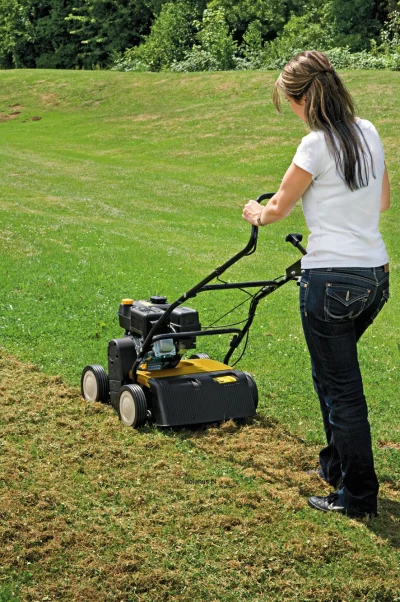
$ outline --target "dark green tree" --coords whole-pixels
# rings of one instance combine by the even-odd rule
[[[0,0],[0,66],[4,67],[91,68],[97,66],[106,67],[113,52],[123,52],[126,48],[137,45],[149,31],[156,14],[160,11],[165,0]]]
[[[144,35],[148,33],[154,16],[151,7],[158,8],[159,2],[142,0],[77,0],[72,0],[72,7],[67,18],[69,33],[77,41],[79,48],[76,59],[77,66],[85,68],[106,67],[112,54],[123,52],[126,48],[138,45]]]
[[[24,61],[24,50],[34,39],[34,29],[31,18],[31,2],[23,0],[0,0],[0,67],[5,68],[25,66]]]
[[[313,9],[317,9],[324,5],[325,0],[311,0],[306,4],[301,0],[210,0],[208,6],[211,8],[223,8],[225,13],[227,22],[235,33],[235,38],[241,41],[244,34],[250,23],[257,21],[260,23],[263,40],[272,40],[280,33],[292,14],[299,16]]]
[[[372,0],[329,0],[325,6],[325,12],[326,18],[331,24],[331,30],[337,47],[349,47],[351,51],[358,51],[370,48],[370,40],[378,40],[380,30],[383,25],[382,3]],[[389,1],[386,6],[389,8]]]
[[[168,2],[162,6],[160,14],[153,23],[150,33],[139,47],[128,49],[123,58],[123,68],[138,69],[148,69],[152,71],[159,71],[170,67],[172,63],[181,61],[194,44],[197,29],[202,25],[196,21],[201,14],[199,3],[182,0],[175,2]]]

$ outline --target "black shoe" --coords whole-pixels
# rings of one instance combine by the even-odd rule
[[[334,512],[344,514],[350,517],[364,518],[365,517],[377,516],[376,512],[371,513],[363,512],[360,513],[348,511],[345,507],[338,504],[339,497],[337,491],[325,497],[316,496],[312,496],[308,501],[309,506],[318,510],[326,512]]]

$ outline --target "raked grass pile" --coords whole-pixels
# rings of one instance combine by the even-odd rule
[[[116,314],[121,297],[145,298],[162,293],[172,300],[246,244],[250,228],[240,218],[243,202],[263,192],[275,190],[306,128],[293,115],[277,116],[270,100],[274,73],[147,74],[99,72],[1,71],[0,116],[1,143],[0,246],[1,445],[0,506],[1,521],[0,600],[179,601],[297,600],[315,602],[400,601],[399,506],[399,265],[398,225],[400,120],[398,110],[400,74],[351,72],[343,74],[357,102],[360,116],[373,120],[382,135],[393,188],[393,206],[380,223],[391,258],[392,299],[359,346],[369,404],[378,473],[382,481],[381,514],[375,521],[357,521],[322,515],[306,507],[307,495],[327,491],[318,480],[303,473],[314,465],[322,431],[297,310],[297,286],[288,285],[262,302],[251,332],[248,350],[239,367],[254,374],[260,390],[259,418],[241,429],[233,425],[196,432],[160,432],[148,427],[138,432],[122,428],[111,409],[83,404],[77,393],[80,372],[87,363],[105,364],[107,341],[121,335]],[[235,266],[226,278],[246,280],[277,277],[299,256],[284,240],[287,231],[307,232],[300,206],[284,222],[261,230],[258,252]],[[204,293],[188,304],[197,308],[205,326],[241,299],[239,293]],[[220,360],[225,355],[226,338],[200,339],[197,348]]]

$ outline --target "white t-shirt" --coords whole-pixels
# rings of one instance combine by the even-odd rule
[[[367,120],[357,119],[357,124],[364,136],[373,157],[375,178],[370,168],[368,186],[351,192],[337,172],[335,162],[329,151],[322,131],[313,131],[302,139],[293,159],[294,163],[312,175],[312,183],[303,196],[303,209],[307,225],[310,231],[307,248],[307,255],[302,258],[302,268],[347,267],[378,267],[387,263],[389,258],[378,227],[380,211],[380,200],[382,189],[382,180],[385,168],[383,147],[375,127]]]

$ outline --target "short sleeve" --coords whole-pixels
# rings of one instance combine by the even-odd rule
[[[317,178],[322,173],[322,157],[323,153],[321,153],[319,136],[312,133],[303,138],[297,150],[293,159],[293,163],[306,171],[312,175],[313,179]]]

